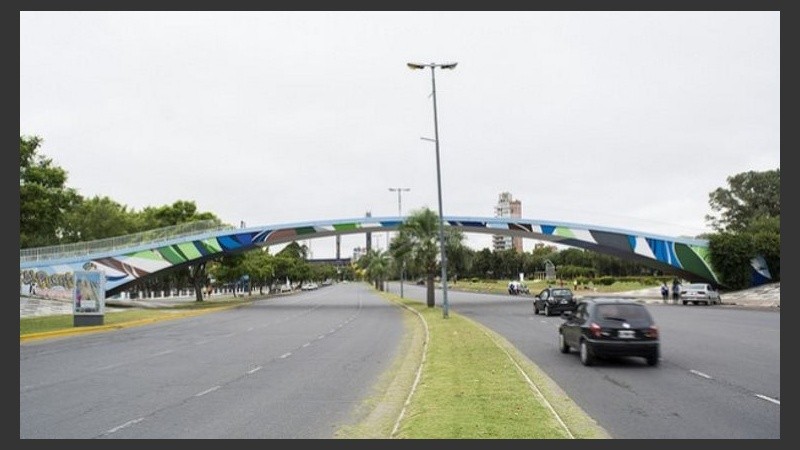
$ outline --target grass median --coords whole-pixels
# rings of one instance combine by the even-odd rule
[[[374,420],[374,415],[355,425],[342,428],[337,435],[343,438],[364,438],[385,437],[415,439],[533,439],[609,438],[608,434],[584,412],[542,371],[504,339],[476,322],[452,312],[447,320],[443,318],[441,307],[429,308],[424,304],[382,292],[385,298],[418,313],[409,324],[413,329],[404,345],[413,345],[400,355],[387,376],[378,393],[367,401],[373,410],[380,411],[381,420]],[[412,392],[408,402],[397,392]],[[415,373],[421,364],[418,383],[414,383]],[[414,355],[412,364],[408,357]]]

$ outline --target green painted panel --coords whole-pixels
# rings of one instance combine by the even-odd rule
[[[199,242],[211,253],[218,253],[222,251],[222,248],[216,239],[217,238],[208,238]]]
[[[710,264],[706,263],[701,255],[696,252],[697,247],[693,248],[685,244],[679,243],[674,244],[675,253],[684,269],[710,280],[718,281],[710,267]]]
[[[334,230],[341,231],[345,231],[358,230],[359,228],[357,224],[355,223],[349,223],[345,224],[333,224]]]
[[[295,232],[299,235],[305,235],[312,234],[316,233],[316,230],[312,227],[308,226],[310,227],[301,227],[295,228]]]
[[[182,243],[177,245],[181,252],[189,259],[196,259],[202,257],[202,254],[198,251],[192,241],[187,243]]]
[[[563,237],[574,238],[575,236],[572,230],[568,228],[559,226],[555,228],[554,234],[558,235]]]
[[[168,261],[173,265],[179,264],[185,262],[185,259],[172,248],[172,246],[159,247],[158,250],[164,257]]]

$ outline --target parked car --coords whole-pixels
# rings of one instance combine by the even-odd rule
[[[547,316],[558,314],[568,311],[576,311],[577,303],[572,290],[568,288],[558,287],[547,287],[534,297],[533,304],[534,313],[538,315],[541,311]]]
[[[313,282],[306,282],[301,285],[301,290],[305,291],[318,289],[318,287],[317,283]]]
[[[689,302],[691,302],[695,305],[702,303],[706,305],[720,304],[722,303],[720,293],[712,285],[705,283],[694,283],[683,286],[679,295],[684,306]]]
[[[562,353],[569,353],[572,348],[578,349],[581,363],[587,366],[592,365],[597,358],[620,356],[644,357],[649,366],[658,365],[660,354],[660,345],[659,330],[645,305],[630,300],[603,298],[591,298],[581,302],[574,313],[568,312],[562,314],[564,321],[559,328],[559,348]]]
[[[512,295],[526,294],[530,294],[529,288],[523,283],[519,281],[511,281],[508,285],[508,293]]]

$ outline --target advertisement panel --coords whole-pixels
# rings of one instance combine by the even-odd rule
[[[105,312],[105,277],[103,272],[94,270],[96,271],[74,271],[73,307],[73,313],[76,317],[76,324],[78,324],[77,316],[103,316]],[[88,321],[92,324],[97,321]]]

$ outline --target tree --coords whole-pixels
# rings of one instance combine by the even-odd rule
[[[774,281],[780,281],[780,221],[779,217],[773,217],[769,218],[761,218],[752,222],[749,228],[749,232],[744,232],[752,237],[754,250],[755,254],[763,256],[766,262],[767,266]]]
[[[158,207],[145,207],[138,215],[138,223],[139,231],[151,230],[185,223],[209,220],[219,223],[223,222],[210,212],[198,213],[196,204],[192,201],[179,200],[170,205],[165,205]]]
[[[425,275],[427,288],[426,298],[428,307],[435,307],[434,283],[437,272],[437,258],[439,251],[439,216],[427,207],[412,212],[406,220],[398,228],[399,232],[390,245],[389,250],[393,258],[410,262],[414,270],[418,270]],[[453,234],[445,238],[446,242],[452,239],[460,242],[461,234]],[[445,246],[453,246],[453,242]]]
[[[294,241],[282,248],[276,255],[279,256],[287,256],[294,259],[302,260],[306,260],[308,257],[308,247],[305,245],[301,245]]]
[[[462,232],[455,228],[447,228],[444,230],[445,240],[445,251],[447,256],[448,270],[448,278],[456,281],[459,275],[463,275],[468,274],[471,269],[472,259],[474,252],[463,244],[464,237]]]
[[[88,200],[81,198],[66,215],[65,228],[63,235],[63,242],[77,242],[94,240],[129,234],[137,231],[137,223],[135,213],[128,211],[126,206],[122,206],[108,197],[96,196]]]
[[[376,289],[384,292],[384,282],[389,270],[390,262],[390,258],[388,254],[380,250],[370,249],[363,257],[358,260],[358,265],[365,273],[368,279],[372,281]]]
[[[718,188],[709,194],[709,204],[714,213],[705,216],[706,220],[716,231],[742,232],[755,220],[766,217],[780,217],[780,168],[774,170],[761,172],[751,171],[740,173],[727,178],[729,188]]]
[[[760,172],[750,171],[728,177],[729,189],[719,188],[709,194],[709,205],[716,214],[705,216],[717,233],[708,236],[710,257],[718,277],[723,284],[731,288],[743,288],[749,286],[750,263],[753,257],[763,256],[773,280],[780,280],[780,168],[775,170]]]
[[[40,137],[20,136],[20,178],[19,182],[20,202],[20,248],[25,248],[60,244],[65,226],[67,212],[79,201],[79,197],[74,189],[66,187],[67,172],[53,163],[52,159],[45,157],[38,152],[42,142]]]

